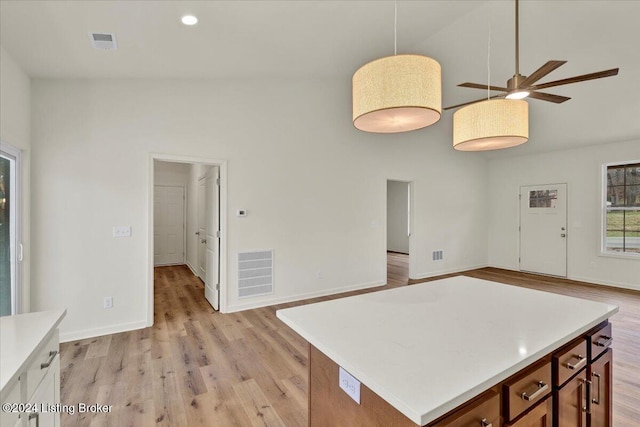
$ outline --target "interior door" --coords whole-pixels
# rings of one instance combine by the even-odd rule
[[[567,184],[552,184],[551,185],[525,186],[520,187],[520,270],[563,277],[567,277]]]
[[[184,264],[184,187],[160,186],[155,186],[154,191],[154,262],[155,266],[162,265]]]
[[[219,171],[218,167],[213,167],[206,173],[205,190],[205,197],[206,207],[205,211],[206,247],[206,267],[205,296],[215,310],[219,310],[219,301],[220,297],[219,282],[219,244],[220,240],[219,213]]]
[[[206,282],[206,233],[205,228],[206,208],[205,192],[206,176],[200,178],[198,184],[198,230],[196,234],[198,238],[198,260],[197,271],[198,275],[203,282]]]

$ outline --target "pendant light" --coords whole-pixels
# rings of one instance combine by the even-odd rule
[[[456,150],[465,151],[483,151],[513,147],[528,142],[528,104],[525,100],[509,99],[490,99],[485,101],[471,104],[456,111],[453,117],[453,146]]]
[[[397,55],[397,2],[395,8],[394,35],[394,55],[375,60],[364,65],[354,73],[352,81],[353,109],[353,124],[359,130],[377,133],[396,133],[416,130],[436,123],[441,118],[441,68],[439,63],[433,59],[425,56],[411,54]]]
[[[456,111],[453,116],[453,148],[460,151],[484,151],[508,148],[523,144],[528,141],[528,103],[522,99],[530,94],[526,91],[514,93],[513,96],[506,95],[506,99],[499,99],[503,96],[490,97],[491,81],[490,67],[491,39],[490,31],[488,43],[487,68],[488,75],[487,90],[487,100],[479,102],[472,102]],[[516,61],[516,75],[518,70],[517,59]],[[516,1],[516,18],[517,16],[517,0]],[[517,30],[517,17],[516,19],[516,34]]]

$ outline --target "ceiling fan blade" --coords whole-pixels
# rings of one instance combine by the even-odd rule
[[[571,98],[568,97],[551,94],[531,91],[528,96],[528,97],[540,100],[547,101],[555,103],[562,103],[571,99]]]
[[[468,105],[487,100],[487,98],[482,98],[476,100],[456,105],[443,108],[443,110],[448,110],[457,108]],[[506,94],[499,94],[501,95],[496,95],[489,98],[490,99],[501,98],[505,97]]]
[[[563,61],[551,60],[546,63],[522,81],[519,86],[521,88],[525,88],[531,85],[553,71],[566,63],[568,61]]]
[[[507,88],[494,86],[488,86],[488,85],[472,83],[467,82],[458,85],[459,87],[472,88],[487,90],[489,88],[490,90],[507,92],[508,90]]]
[[[612,69],[598,72],[583,75],[550,82],[536,85],[530,87],[529,90],[536,90],[541,89],[574,83],[607,77],[614,76],[618,74],[619,68]]]

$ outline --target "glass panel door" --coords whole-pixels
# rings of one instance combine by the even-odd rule
[[[17,206],[16,179],[16,156],[4,151],[4,147],[0,154],[0,316],[16,314],[17,308],[17,260],[16,256],[17,240],[17,223],[16,210]]]

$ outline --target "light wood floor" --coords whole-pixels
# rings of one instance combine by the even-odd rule
[[[307,422],[307,343],[275,317],[275,310],[298,304],[288,304],[223,315],[214,312],[204,299],[202,283],[185,267],[156,268],[155,303],[155,324],[151,328],[61,344],[61,399],[63,404],[94,402],[113,405],[111,414],[79,414],[62,416],[62,426],[141,426],[154,425],[179,426],[304,426]],[[621,311],[611,319],[614,326],[614,426],[619,427],[637,427],[640,411],[640,294],[586,285],[581,283],[486,268],[465,273],[470,276],[617,304]],[[408,279],[406,257],[389,254],[389,286],[404,286]]]

